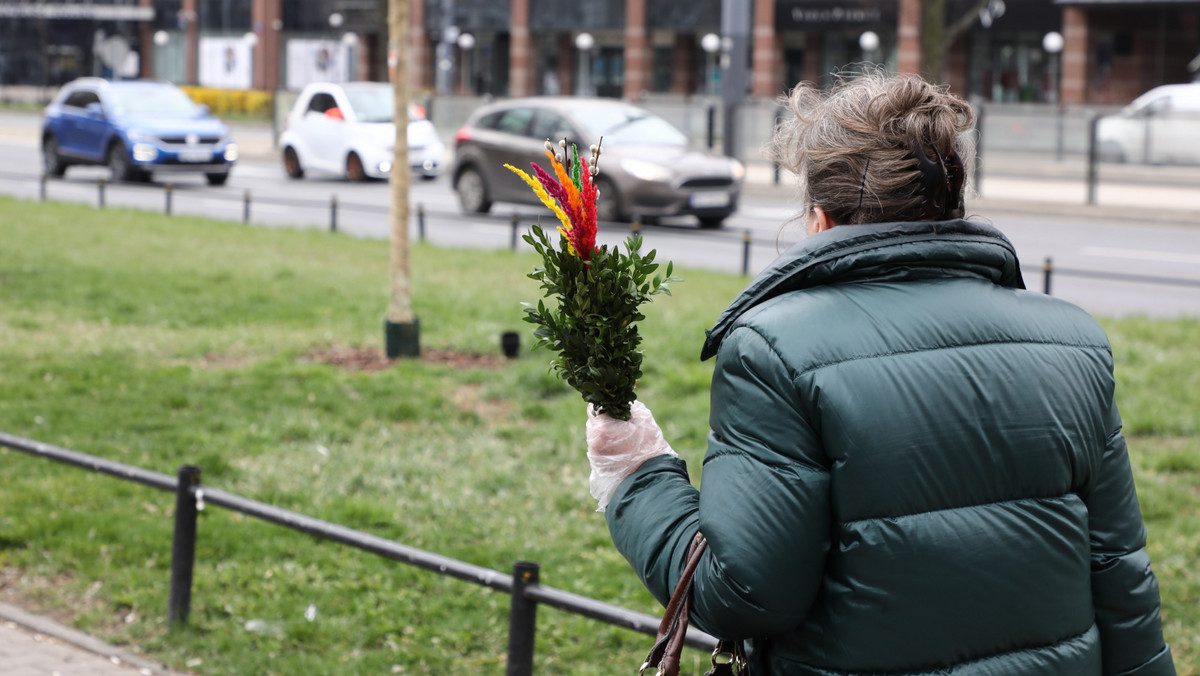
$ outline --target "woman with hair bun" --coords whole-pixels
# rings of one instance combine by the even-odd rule
[[[791,119],[779,129],[773,148],[777,161],[797,176],[808,238],[783,254],[736,298],[707,333],[701,357],[715,357],[708,444],[699,491],[642,403],[628,422],[588,413],[587,434],[593,493],[605,511],[613,541],[657,599],[666,602],[679,578],[696,532],[708,540],[693,581],[691,621],[717,638],[746,640],[752,675],[1170,675],[1176,672],[1161,630],[1160,601],[1114,398],[1113,358],[1105,333],[1086,312],[1061,300],[1025,290],[1014,248],[998,230],[964,218],[974,117],[967,102],[917,77],[872,73],[840,83],[827,94],[801,85],[790,95]]]

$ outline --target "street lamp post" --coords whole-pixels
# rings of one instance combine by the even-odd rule
[[[152,39],[153,43],[157,48],[153,57],[152,68],[158,73],[152,73],[153,76],[158,78],[175,81],[175,78],[166,77],[163,72],[165,69],[159,65],[159,61],[158,57],[165,54],[164,48],[170,43],[170,35],[164,30],[158,30],[153,35]],[[162,62],[166,65],[165,58]]]
[[[358,67],[359,63],[357,49],[360,40],[358,34],[353,31],[348,31],[341,37],[341,44],[345,46],[346,50],[346,75],[347,81],[354,81],[358,79],[359,71]]]
[[[458,36],[457,45],[463,53],[462,63],[461,67],[462,73],[462,88],[465,93],[474,93],[471,84],[471,70],[472,64],[471,54],[477,40],[473,34],[464,32]]]
[[[869,30],[863,32],[859,37],[859,45],[863,53],[862,59],[864,63],[870,63],[874,62],[875,50],[880,46],[880,37],[874,32]]]
[[[591,64],[591,51],[595,45],[595,39],[589,32],[582,32],[575,37],[575,46],[580,51],[579,62],[579,82],[577,86],[577,95],[584,96],[592,95],[590,78]]]
[[[1054,30],[1043,35],[1042,45],[1048,56],[1049,82],[1048,102],[1056,107],[1057,134],[1056,132],[1056,157],[1060,162],[1063,156],[1064,148],[1064,110],[1060,103],[1058,67],[1061,53],[1065,43],[1063,36]]]
[[[716,94],[716,62],[717,54],[721,48],[721,39],[716,33],[707,33],[701,39],[701,47],[706,54],[706,67],[705,72],[706,88],[706,92],[710,97]]]
[[[1064,39],[1062,35],[1054,30],[1044,35],[1042,41],[1043,49],[1049,54],[1050,84],[1050,90],[1048,94],[1048,101],[1052,104],[1057,104],[1059,100],[1059,93],[1058,68],[1060,55],[1064,47]]]

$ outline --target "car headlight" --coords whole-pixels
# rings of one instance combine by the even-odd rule
[[[135,143],[157,143],[160,139],[155,135],[144,131],[136,130],[130,130],[127,134],[129,140]]]
[[[638,179],[649,182],[666,182],[670,180],[672,176],[671,170],[666,167],[645,161],[632,159],[628,159],[620,161],[620,166],[625,172]]]
[[[744,179],[746,172],[745,165],[740,162],[741,161],[730,159],[731,165],[730,167],[732,175],[735,181],[740,181]]]
[[[238,158],[238,147],[233,143],[229,143],[225,148],[223,155],[224,159],[228,162],[235,162]]]

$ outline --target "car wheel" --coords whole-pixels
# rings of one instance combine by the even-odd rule
[[[221,186],[225,185],[229,177],[229,172],[221,172],[219,173],[206,173],[205,176],[207,183],[211,186]]]
[[[721,227],[726,217],[724,216],[711,216],[707,217],[699,217],[699,227],[702,229],[717,229]]]
[[[283,160],[285,171],[288,177],[294,179],[298,179],[304,177],[304,170],[301,164],[297,153],[290,145],[284,149],[283,156]]]
[[[59,148],[56,138],[52,135],[47,135],[43,141],[42,147],[43,157],[43,170],[46,175],[51,176],[60,177],[64,175],[67,166],[59,154]]]
[[[107,158],[107,163],[110,170],[110,180],[114,182],[135,180],[137,172],[131,168],[125,146],[120,142],[115,142],[110,146]]]
[[[475,168],[469,167],[462,170],[456,184],[456,188],[463,211],[479,213],[487,213],[491,207],[487,186],[483,177]]]
[[[352,152],[347,157],[345,171],[347,179],[354,182],[360,182],[365,181],[367,177],[360,157],[356,153]]]
[[[626,222],[626,215],[621,207],[619,194],[611,180],[603,177],[597,177],[596,186],[599,194],[596,203],[596,210],[597,220],[603,222]]]

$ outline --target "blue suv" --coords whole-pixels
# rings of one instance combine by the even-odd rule
[[[221,121],[210,115],[206,107],[195,104],[184,91],[170,83],[149,81],[109,81],[97,78],[81,78],[64,85],[43,112],[41,141],[44,173],[51,176],[62,176],[71,165],[108,165],[112,181],[147,181],[152,173],[182,172],[203,174],[210,185],[224,185],[238,156],[237,146],[231,141],[229,130]]]

